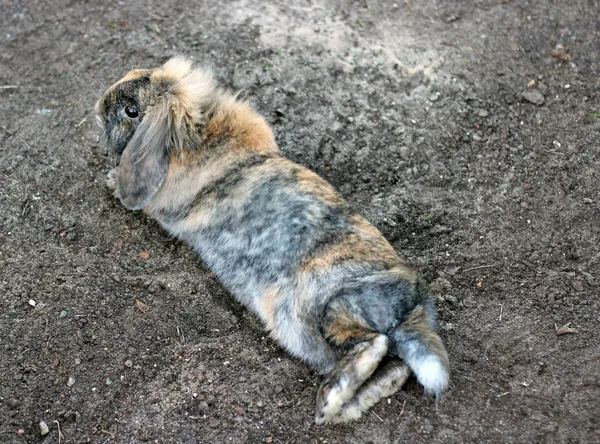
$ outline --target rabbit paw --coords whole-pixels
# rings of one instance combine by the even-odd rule
[[[106,183],[107,187],[111,190],[116,190],[117,184],[117,182],[118,168],[112,168],[107,174],[106,179]]]
[[[353,398],[356,392],[374,372],[387,352],[390,340],[384,335],[378,335],[370,340],[357,344],[344,358],[340,360],[319,389],[317,398],[315,418],[316,425],[332,422],[336,422],[335,417],[339,415],[346,403]]]
[[[112,169],[107,173],[106,180],[106,184],[109,189],[113,191],[113,195],[117,198],[121,198],[120,197],[117,191],[117,187],[118,167]]]

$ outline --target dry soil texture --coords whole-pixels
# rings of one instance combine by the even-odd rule
[[[0,442],[7,443],[225,443],[466,443],[579,443],[600,441],[600,251],[600,5],[599,1],[402,0],[349,2],[317,0],[291,2],[138,0],[134,1],[0,0]],[[188,247],[166,236],[157,225],[138,213],[128,212],[106,191],[103,180],[111,162],[100,145],[92,108],[102,90],[132,67],[153,67],[180,52],[213,69],[220,83],[242,92],[271,123],[283,153],[324,176],[387,236],[399,253],[423,272],[438,299],[441,333],[451,356],[453,386],[437,405],[414,380],[355,424],[319,427],[313,424],[313,405],[320,378],[305,365],[289,357],[267,337],[258,321],[231,298]],[[50,433],[40,437],[39,420],[48,424]]]

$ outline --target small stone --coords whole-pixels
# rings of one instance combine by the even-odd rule
[[[557,141],[553,141],[553,146],[556,148],[561,148],[561,143]]]
[[[451,295],[447,294],[449,295],[445,295],[444,300],[445,298],[445,301],[453,305],[456,305],[458,302],[457,298],[455,296]]]
[[[446,279],[442,277],[438,277],[436,280],[431,283],[430,288],[433,293],[438,294],[443,294],[451,290],[452,286],[450,282]]]
[[[80,358],[76,358],[75,360],[75,364],[78,365],[82,364],[81,363],[81,359]]]
[[[62,319],[66,318],[68,315],[68,311],[64,310],[60,313],[59,317]]]
[[[463,355],[463,360],[467,362],[475,363],[478,362],[478,358],[476,354],[474,352],[470,351],[465,351]]]
[[[440,93],[438,92],[434,92],[436,93],[431,94],[429,98],[429,100],[432,102],[436,102],[440,97]]]
[[[450,323],[444,323],[446,324],[442,324],[441,327],[442,330],[450,332],[455,330],[455,328],[454,324]]]
[[[215,428],[219,427],[220,423],[220,421],[214,418],[213,418],[211,419],[210,419],[208,424],[210,428]]]
[[[592,204],[593,202],[594,201],[590,198],[583,198],[583,202],[586,204]]]
[[[129,360],[126,360],[124,364],[127,368],[131,368],[133,365],[132,361],[128,359]]]
[[[36,305],[36,301],[32,299],[31,298],[28,302],[30,306],[35,307]]]
[[[527,208],[529,206],[528,202],[524,201],[522,201],[521,203],[520,201],[520,206],[523,208]]]
[[[477,113],[478,116],[483,118],[489,116],[489,112],[487,110],[483,109],[479,109],[478,108]]]
[[[522,93],[522,98],[528,102],[539,106],[543,105],[545,101],[545,97],[544,96],[540,91],[536,89],[537,90],[529,90]]]
[[[256,403],[257,407],[262,407],[264,406],[264,402],[262,401],[257,401]]]
[[[70,387],[74,385],[75,383],[75,378],[72,376],[71,375],[68,379],[67,384],[68,387]]]
[[[47,435],[49,433],[49,429],[48,426],[45,421],[40,421],[39,425],[40,429],[40,434],[43,436]]]
[[[18,435],[21,436],[21,437],[25,435],[25,431],[23,429],[19,429],[17,432]]]
[[[235,407],[235,411],[238,416],[242,416],[246,414],[246,410],[241,407]]]
[[[400,154],[403,158],[407,158],[408,157],[410,153],[410,149],[406,146],[403,146],[399,148],[399,152]]]
[[[79,413],[74,411],[68,411],[62,416],[66,419],[65,420],[73,422],[77,420],[79,415]]]
[[[582,281],[578,280],[574,280],[572,283],[572,287],[578,292],[582,292],[584,288],[583,289],[583,285]]]

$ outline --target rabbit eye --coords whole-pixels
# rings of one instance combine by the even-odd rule
[[[136,118],[140,115],[139,114],[138,110],[133,107],[129,106],[126,106],[124,110],[127,117],[132,118]]]

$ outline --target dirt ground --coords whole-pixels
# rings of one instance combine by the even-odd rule
[[[600,1],[423,0],[369,1],[308,0],[291,2],[138,0],[132,1],[0,0],[0,443],[284,443],[571,443],[600,442],[600,327]],[[401,255],[421,270],[438,299],[441,334],[451,356],[452,386],[437,405],[413,379],[395,396],[377,406],[359,422],[341,426],[314,426],[313,408],[320,377],[268,339],[258,320],[233,300],[188,247],[172,239],[141,214],[126,211],[103,186],[110,160],[100,146],[92,108],[103,89],[133,67],[154,67],[176,53],[190,55],[198,64],[211,66],[221,84],[243,92],[272,125],[282,152],[325,177],[386,235]],[[40,436],[41,419],[51,431]]]

